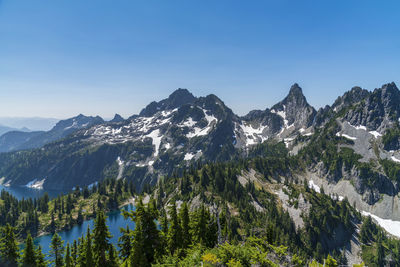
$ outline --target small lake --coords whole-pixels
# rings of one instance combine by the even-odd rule
[[[23,186],[8,186],[0,185],[0,191],[4,190],[10,193],[15,197],[20,200],[23,198],[25,199],[32,198],[38,198],[42,196],[47,192],[50,198],[54,198],[61,194],[63,194],[67,193],[67,192],[59,190],[48,190],[34,189]]]
[[[117,250],[119,250],[118,243],[118,239],[121,235],[120,228],[124,228],[128,225],[131,230],[133,230],[136,224],[130,219],[125,219],[121,212],[123,210],[130,211],[135,210],[135,206],[132,203],[123,207],[119,210],[114,211],[107,214],[107,223],[109,231],[112,236],[110,242],[115,245]],[[58,232],[64,242],[64,246],[69,242],[71,246],[74,240],[78,240],[78,238],[82,236],[82,234],[86,235],[88,225],[92,231],[94,227],[94,219],[90,220],[84,221],[81,225],[77,225],[66,231]],[[41,245],[43,254],[48,254],[50,250],[50,246],[52,235],[46,235],[34,239],[35,245]]]

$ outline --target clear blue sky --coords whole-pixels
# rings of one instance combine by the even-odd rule
[[[197,96],[213,93],[217,95],[238,114],[244,114],[253,108],[264,109],[282,99],[287,93],[291,84],[298,81],[311,105],[318,107],[332,103],[336,97],[356,85],[370,90],[392,81],[400,81],[400,4],[395,1],[316,1],[284,0],[266,1],[203,0],[199,1],[133,0],[34,0],[0,0],[0,116],[36,116],[65,118],[81,113],[109,117],[116,113],[126,116],[134,114],[151,101],[164,98],[178,87],[187,88]]]

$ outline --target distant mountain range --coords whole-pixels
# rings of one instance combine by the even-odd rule
[[[0,136],[4,134],[5,133],[12,131],[13,131],[29,132],[31,130],[25,127],[20,129],[13,128],[8,126],[0,125]]]
[[[243,116],[238,116],[216,96],[195,97],[187,89],[177,89],[166,99],[148,104],[139,114],[126,119],[118,115],[108,122],[99,117],[87,117],[83,115],[58,122],[51,130],[44,132],[10,132],[0,137],[0,151],[19,151],[0,154],[0,174],[4,185],[25,185],[33,181],[42,181],[44,188],[68,190],[77,185],[85,186],[108,177],[132,179],[139,190],[147,183],[154,184],[162,175],[172,175],[174,171],[183,169],[197,162],[226,161],[255,155],[255,149],[265,142],[283,142],[291,156],[304,158],[304,166],[299,166],[299,171],[308,178],[313,177],[315,183],[326,186],[328,192],[340,193],[367,210],[387,218],[400,219],[400,212],[393,207],[400,204],[396,194],[400,192],[400,129],[399,125],[400,107],[400,92],[394,83],[389,83],[371,92],[356,86],[341,96],[331,105],[317,110],[309,105],[298,84],[293,85],[284,99],[270,108],[254,110]]]
[[[0,125],[4,125],[14,129],[15,130],[16,130],[24,128],[30,129],[32,131],[46,131],[51,129],[59,120],[59,119],[54,118],[32,117],[0,117]]]

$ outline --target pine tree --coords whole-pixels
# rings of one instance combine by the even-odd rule
[[[73,266],[72,259],[70,253],[70,246],[68,242],[67,244],[66,249],[65,260],[64,258],[65,266],[66,267],[71,267]]]
[[[153,205],[146,210],[141,199],[139,199],[136,204],[136,211],[124,212],[124,217],[130,217],[134,221],[136,225],[133,231],[133,236],[132,251],[129,259],[130,263],[130,266],[150,266],[155,257],[155,253],[158,249],[160,239],[158,235],[158,231],[154,222],[155,218],[157,218],[156,212],[154,210]]]
[[[189,218],[189,214],[188,207],[186,202],[184,202],[181,207],[179,216],[180,218],[182,233],[182,248],[186,249],[187,248],[188,248],[191,243],[190,229],[189,225],[190,221]]]
[[[75,239],[71,248],[71,256],[73,264],[73,266],[75,266],[77,262],[77,260],[78,248],[77,243]]]
[[[130,230],[128,225],[127,224],[126,229],[122,228],[120,228],[120,232],[123,234],[119,237],[119,243],[118,245],[120,248],[119,254],[123,261],[127,260],[129,258],[132,248],[132,235],[131,230]]]
[[[384,266],[385,262],[384,255],[385,257],[384,248],[382,242],[382,233],[379,232],[378,235],[378,240],[376,246],[377,255],[376,253],[376,259],[378,266]]]
[[[56,233],[55,233],[52,238],[50,246],[51,248],[50,254],[52,257],[53,258],[52,263],[54,263],[56,267],[60,267],[63,266],[63,257],[64,249],[63,245],[64,241],[62,241],[61,237]]]
[[[47,262],[46,262],[44,254],[42,253],[42,249],[40,245],[37,247],[36,254],[36,267],[45,267],[47,266]]]
[[[92,241],[91,238],[90,229],[88,226],[87,232],[85,244],[87,246],[85,246],[83,254],[85,255],[84,258],[85,259],[84,263],[86,267],[94,266],[95,260],[94,262],[93,253]]]
[[[106,266],[113,267],[117,267],[119,266],[119,262],[118,255],[114,246],[114,245],[111,244],[109,247],[108,256],[108,265]]]
[[[84,267],[86,266],[86,242],[84,237],[82,233],[82,236],[78,239],[78,243],[77,245],[78,249],[77,256],[77,261],[76,259],[77,266]]]
[[[179,220],[177,215],[176,204],[175,202],[171,202],[173,203],[169,209],[170,221],[170,226],[168,234],[168,245],[171,255],[173,255],[177,249],[181,247],[182,241],[182,230],[180,226]]]
[[[110,244],[108,239],[112,237],[111,236],[108,230],[108,228],[106,224],[106,218],[103,212],[99,211],[96,217],[94,229],[93,233],[94,243],[94,249],[95,255],[94,253],[95,262],[96,266],[102,267],[107,266],[106,252],[108,249]]]
[[[193,221],[193,225],[192,229],[193,233],[193,239],[197,242],[203,245],[205,245],[206,242],[207,230],[208,217],[207,212],[203,204],[196,212],[195,215],[195,220]]]
[[[30,234],[28,234],[25,244],[25,249],[23,250],[22,261],[23,266],[32,267],[36,266],[36,258],[35,251],[34,247],[33,240]]]
[[[18,247],[15,236],[14,232],[14,228],[9,224],[7,224],[2,231],[2,236],[3,236],[1,240],[0,254],[2,262],[7,264],[8,265],[12,266],[16,266],[19,256]]]
[[[150,266],[152,265],[149,263],[145,254],[144,245],[145,239],[144,241],[143,230],[142,226],[143,227],[142,223],[137,223],[134,231],[133,246],[132,251],[130,257],[130,267],[136,267],[141,266],[145,267]]]

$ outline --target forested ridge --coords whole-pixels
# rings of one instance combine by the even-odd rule
[[[172,176],[161,178],[155,187],[145,187],[143,193],[136,195],[134,185],[123,180],[108,179],[91,188],[77,189],[68,194],[51,200],[46,195],[36,200],[17,200],[4,190],[1,195],[0,211],[2,224],[0,254],[4,266],[46,266],[50,264],[57,266],[247,266],[255,265],[266,266],[302,266],[306,265],[317,266],[325,261],[326,266],[347,265],[343,247],[355,235],[362,243],[362,259],[369,266],[381,266],[385,263],[399,264],[400,241],[387,236],[383,230],[372,222],[370,218],[365,218],[345,199],[341,200],[325,194],[322,187],[320,194],[311,188],[306,180],[300,181],[294,173],[302,168],[298,157],[289,156],[283,142],[275,143],[265,143],[250,150],[248,158],[222,163],[201,163],[184,170],[177,170]],[[125,219],[135,221],[135,229],[122,228],[118,245],[109,243],[110,234],[107,228],[105,211],[115,209],[134,195],[136,211],[124,212]],[[71,244],[65,244],[56,232],[96,215],[95,226]],[[278,187],[287,195],[289,205],[297,209],[301,198],[310,209],[301,213],[302,227],[298,227],[275,193]],[[39,234],[39,228],[54,233],[49,257],[45,258],[40,247],[34,246],[32,236]],[[250,179],[243,174],[253,171],[258,173],[257,179]],[[19,249],[16,242],[23,239],[24,249]],[[349,158],[343,154],[342,159]]]

